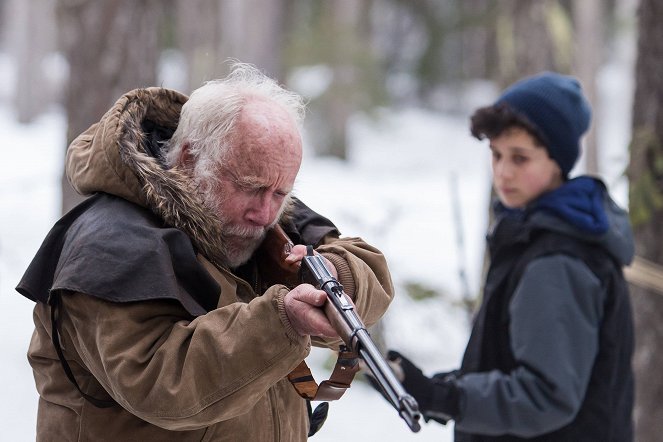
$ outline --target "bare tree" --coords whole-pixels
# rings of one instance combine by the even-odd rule
[[[289,5],[288,0],[250,0],[240,1],[208,0],[175,0],[175,37],[173,44],[181,50],[186,61],[187,78],[185,82],[190,90],[197,88],[205,81],[220,77],[227,73],[225,60],[232,59],[254,64],[267,74],[282,81],[284,80],[283,49],[286,33],[286,22]]]
[[[18,121],[25,123],[29,123],[55,99],[44,63],[48,54],[54,52],[57,46],[54,44],[55,26],[54,7],[49,0],[34,0],[30,1],[12,0],[5,5],[7,13],[4,23],[7,29],[8,46],[16,62],[16,69],[17,73],[13,97]]]
[[[564,44],[565,38],[571,37],[558,34],[554,23],[555,17],[564,14],[558,0],[543,0],[534,2],[527,0],[508,0],[503,3],[499,9],[496,27],[496,36],[499,65],[499,78],[501,85],[505,86],[525,76],[532,75],[545,70],[568,71],[570,67],[567,54],[568,50]]]
[[[230,58],[237,58],[256,65],[269,75],[283,81],[284,75],[282,50],[285,39],[285,29],[287,10],[285,0],[245,0],[234,2],[221,1],[219,10],[220,16],[221,46],[219,52],[221,59]]]
[[[327,4],[330,26],[336,31],[336,37],[329,40],[329,60],[332,74],[332,81],[325,100],[325,112],[327,124],[326,138],[318,140],[318,153],[343,159],[347,159],[347,123],[350,116],[357,108],[357,102],[353,96],[360,86],[356,52],[361,40],[359,24],[363,13],[367,12],[360,3],[349,0],[339,0]]]
[[[633,125],[630,164],[628,169],[629,183],[629,206],[635,234],[636,250],[640,257],[660,265],[663,261],[663,225],[660,221],[663,216],[663,81],[663,29],[660,25],[660,18],[663,13],[663,0],[641,0],[638,13],[639,17],[638,57],[636,63],[636,88],[633,107]],[[659,441],[663,432],[663,379],[661,372],[663,361],[663,296],[655,291],[632,285],[631,290],[635,321],[636,347],[634,362],[636,379],[635,440],[642,442]]]
[[[161,15],[161,2],[154,0],[135,1],[129,0],[59,0],[57,6],[58,29],[60,33],[60,42],[69,64],[69,77],[65,103],[68,121],[67,144],[101,117],[110,105],[124,92],[139,87],[153,86],[156,81],[156,71],[159,52],[159,19]],[[62,211],[66,212],[81,199],[73,190],[63,174],[62,183]]]
[[[333,2],[300,0],[295,2],[293,26],[286,57],[291,65],[309,66],[316,65],[325,71],[326,83],[309,102],[309,112],[307,118],[307,126],[311,128],[312,144],[317,154],[332,156],[342,159],[347,158],[347,121],[355,111],[364,110],[372,105],[377,92],[384,84],[376,73],[377,67],[371,45],[371,20],[370,13],[373,5],[371,1],[359,2],[351,0],[340,0]]]
[[[175,13],[173,18],[175,22],[175,36],[173,44],[181,50],[186,64],[186,78],[184,82],[190,91],[198,87],[205,81],[218,77],[220,69],[219,56],[220,38],[219,12],[221,0],[175,0]]]
[[[601,63],[601,47],[602,25],[606,21],[602,19],[603,13],[601,0],[584,0],[572,2],[574,21],[575,46],[574,55],[574,71],[581,81],[585,93],[590,103],[596,104],[596,76]],[[596,133],[596,123],[590,129],[585,141],[585,165],[587,173],[600,174]]]

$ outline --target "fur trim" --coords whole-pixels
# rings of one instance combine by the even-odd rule
[[[134,172],[141,184],[149,209],[163,220],[168,225],[184,231],[193,242],[198,251],[217,266],[227,268],[224,250],[224,237],[218,217],[209,209],[200,196],[189,174],[178,168],[165,169],[156,158],[148,154],[145,146],[146,138],[141,124],[146,117],[157,120],[160,124],[174,128],[179,118],[179,112],[187,98],[175,92],[161,88],[137,89],[133,99],[128,100],[124,109],[120,114],[118,125],[121,129],[117,142],[122,162]],[[287,218],[292,205],[289,199],[282,219]]]
[[[207,208],[197,191],[190,176],[178,168],[164,169],[157,159],[145,153],[145,136],[141,124],[154,100],[154,91],[138,90],[134,99],[129,101],[120,116],[120,126],[122,130],[118,140],[118,146],[122,160],[136,175],[142,185],[149,209],[163,219],[165,223],[186,232],[198,250],[217,266],[224,266],[226,261],[222,252],[223,244],[219,220],[212,211]],[[170,124],[177,124],[182,103],[178,106],[165,106],[158,110],[165,113],[164,118],[171,118]],[[158,94],[164,94],[171,98],[168,90],[160,89]]]

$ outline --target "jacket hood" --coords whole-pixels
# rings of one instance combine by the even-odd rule
[[[176,167],[168,169],[161,162],[159,151],[164,141],[169,140],[178,123],[181,108],[188,98],[184,95],[172,90],[154,87],[134,90],[122,96],[103,117],[75,139],[67,150],[65,169],[69,181],[76,191],[84,195],[102,192],[115,195],[147,208],[161,218],[167,225],[178,228],[186,233],[199,251],[218,266],[223,266],[223,237],[218,219],[206,206],[197,192],[189,175],[183,170]]]
[[[588,176],[584,176],[568,181],[557,189],[541,196],[532,205],[527,208],[527,218],[534,228],[538,227],[566,234],[581,240],[600,245],[622,265],[627,265],[632,261],[634,254],[634,242],[627,212],[619,207],[610,197],[605,186],[600,180]]]

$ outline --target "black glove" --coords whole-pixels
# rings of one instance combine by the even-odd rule
[[[387,355],[388,360],[399,365],[403,373],[402,384],[406,391],[415,398],[426,421],[432,419],[445,425],[450,419],[457,417],[459,412],[459,391],[456,381],[456,372],[441,373],[431,378],[425,376],[421,370],[409,360],[396,351],[390,350]]]

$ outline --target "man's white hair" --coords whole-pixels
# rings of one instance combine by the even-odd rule
[[[223,79],[210,81],[194,91],[182,108],[179,122],[176,130],[164,150],[166,163],[170,168],[177,163],[184,145],[189,143],[189,153],[194,161],[197,176],[210,178],[215,168],[223,159],[230,148],[237,120],[245,104],[252,99],[264,99],[281,105],[292,118],[297,126],[301,127],[305,111],[305,103],[301,96],[280,86],[276,81],[264,74],[253,65],[236,62],[231,65],[231,73]]]

